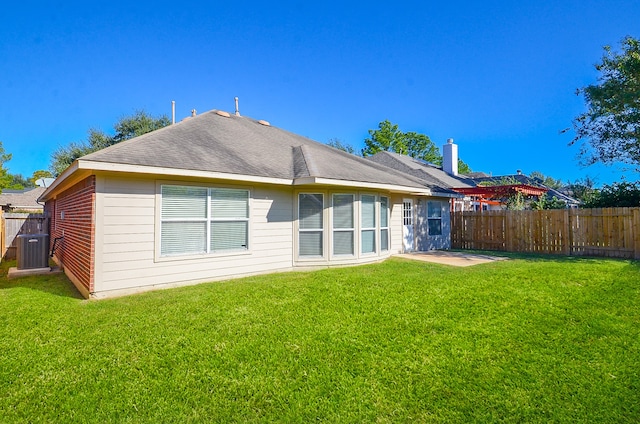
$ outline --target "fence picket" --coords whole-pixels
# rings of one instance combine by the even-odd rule
[[[453,248],[466,249],[499,250],[513,252],[529,252],[553,254],[618,257],[640,259],[640,208],[596,208],[592,209],[525,211],[503,211],[453,212],[451,238]]]

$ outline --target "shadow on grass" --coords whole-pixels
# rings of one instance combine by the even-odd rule
[[[16,261],[3,261],[0,265],[0,290],[5,290],[18,288],[22,288],[39,291],[53,295],[78,299],[84,299],[84,298],[64,273],[56,273],[25,276],[9,279],[7,277],[9,268],[16,266]]]

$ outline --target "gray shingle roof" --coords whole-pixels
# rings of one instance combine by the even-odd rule
[[[213,110],[172,125],[84,156],[79,160],[86,161],[192,170],[294,180],[298,178],[313,177],[355,182],[372,183],[421,188],[431,188],[421,180],[365,159],[270,125],[265,125],[251,118],[232,115],[224,116]]]
[[[45,187],[37,187],[21,191],[5,190],[0,194],[0,206],[5,206],[9,205],[13,209],[29,209],[34,210],[43,208],[43,206],[37,202],[38,197],[45,191]]]
[[[472,187],[476,185],[467,178],[463,176],[453,176],[446,173],[440,168],[409,156],[386,151],[382,151],[366,158],[367,159],[413,176],[421,180],[427,185],[439,190],[443,190],[450,191],[451,188],[468,187]]]

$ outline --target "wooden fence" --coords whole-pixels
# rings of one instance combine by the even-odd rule
[[[511,211],[453,212],[452,217],[451,234],[452,248],[552,254],[614,257],[640,259],[640,208],[597,208],[593,209],[577,209],[530,211]]]
[[[6,212],[3,214],[2,236],[2,258],[8,260],[16,259],[17,241],[17,236],[21,234],[36,234],[48,232],[47,221],[43,214],[27,213],[12,213]]]

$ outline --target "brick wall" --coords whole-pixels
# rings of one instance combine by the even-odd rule
[[[50,236],[52,247],[55,238],[64,237],[56,246],[55,255],[65,270],[71,273],[76,280],[75,283],[84,286],[89,293],[94,292],[94,285],[95,213],[95,176],[91,176],[63,192],[56,198],[46,202],[45,211],[50,218]]]

